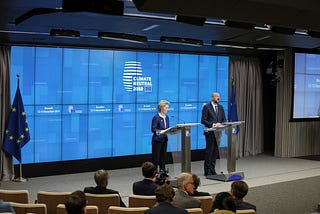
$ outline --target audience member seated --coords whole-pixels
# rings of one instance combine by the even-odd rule
[[[256,206],[247,202],[246,203],[245,196],[247,195],[249,187],[248,186],[246,182],[242,181],[234,181],[231,185],[231,194],[235,200],[236,209],[239,210],[243,210],[252,209],[256,211]]]
[[[199,192],[197,189],[200,184],[200,180],[199,176],[195,175],[197,174],[192,174],[194,185],[194,190],[193,194],[189,194],[189,195],[194,196],[209,196],[211,195],[207,192]]]
[[[96,187],[85,187],[84,190],[85,193],[97,194],[120,194],[118,193],[120,192],[110,189],[107,188],[108,184],[109,176],[108,172],[105,170],[101,169],[101,170],[96,171],[94,175],[94,179],[97,185]],[[122,207],[126,207],[126,206],[122,200],[120,195],[119,195],[120,199],[120,206]]]
[[[4,201],[0,199],[0,213],[6,212],[15,213],[14,209],[13,208],[9,202],[4,202]]]
[[[138,195],[155,195],[155,191],[158,186],[158,184],[154,183],[156,176],[156,170],[154,164],[150,162],[144,162],[142,166],[142,173],[144,177],[144,179],[133,184],[133,194]]]
[[[231,193],[225,192],[220,192],[222,193],[218,193],[215,198],[213,204],[213,212],[210,213],[215,214],[232,214],[236,213],[236,207],[234,201],[234,200],[230,194]]]
[[[163,185],[156,188],[158,189],[155,190],[156,200],[158,204],[154,207],[150,209],[145,211],[145,214],[187,214],[187,211],[181,208],[173,206],[171,203],[175,194],[175,193],[172,187],[166,184]]]
[[[87,200],[85,194],[81,191],[76,191],[72,193],[66,198],[65,203],[66,210],[68,214],[85,214],[86,212],[86,206]]]
[[[193,208],[200,208],[201,204],[200,200],[196,199],[191,196],[194,192],[194,184],[192,176],[190,173],[182,173],[178,176],[177,181],[177,188],[178,188],[175,193],[175,196],[172,203],[174,206],[179,207],[184,209]]]

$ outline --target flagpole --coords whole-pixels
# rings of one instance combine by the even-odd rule
[[[22,173],[22,164],[20,160],[19,169],[19,177],[14,179],[13,181],[18,182],[26,182],[27,180],[28,179],[23,178]],[[19,88],[20,85],[20,74],[15,75],[17,76],[17,82]]]

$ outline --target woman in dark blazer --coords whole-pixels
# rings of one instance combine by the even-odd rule
[[[159,165],[160,171],[165,171],[165,162],[166,158],[167,146],[168,136],[165,134],[160,134],[160,131],[169,128],[169,117],[166,115],[168,110],[169,104],[169,102],[165,100],[161,100],[158,104],[158,113],[153,117],[151,126],[151,130],[153,134],[152,139],[152,153],[153,163],[157,171]]]

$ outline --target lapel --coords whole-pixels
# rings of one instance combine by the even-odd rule
[[[212,115],[216,117],[218,116],[216,112],[215,112],[212,104],[211,101],[209,105],[211,106],[209,108]],[[218,113],[219,111],[219,106],[217,104],[218,109]]]

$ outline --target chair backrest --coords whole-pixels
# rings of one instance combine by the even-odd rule
[[[96,206],[89,205],[87,207],[86,205],[86,210],[87,212],[85,213],[90,214],[98,214],[98,207]],[[56,208],[56,214],[67,214],[66,207],[65,209],[65,204],[58,204]]]
[[[98,207],[99,214],[107,214],[108,212],[108,208],[111,206],[120,206],[120,198],[118,194],[95,194],[85,193],[86,197],[88,202],[87,205],[94,205]]]
[[[55,214],[56,212],[56,206],[59,204],[64,204],[65,202],[66,197],[70,195],[72,193],[70,192],[53,192],[39,191],[37,194],[37,199],[38,203],[42,203],[46,204],[47,208],[47,213],[50,214]]]
[[[134,195],[134,194],[129,196],[129,207],[149,207],[149,208],[153,207],[156,203],[156,198],[155,194],[154,196]]]
[[[256,211],[252,209],[247,209],[245,210],[236,210],[236,213],[239,214],[256,214]]]
[[[124,207],[114,206],[110,206],[108,210],[108,214],[144,214],[145,211],[149,209],[149,207]]]
[[[203,214],[203,212],[201,208],[188,208],[190,209],[186,209],[188,213],[193,214]]]
[[[201,209],[202,207],[203,214],[208,214],[210,211],[212,207],[213,203],[213,197],[211,196],[195,196],[197,197],[193,197],[199,199],[201,202]]]
[[[22,203],[10,202],[15,211],[16,214],[36,213],[39,214],[47,214],[47,209],[45,204],[26,204]]]
[[[3,199],[1,200],[9,202],[24,203],[29,203],[29,191],[27,190],[6,190],[0,189],[0,199]]]

